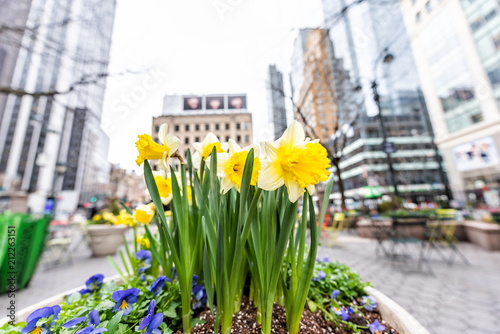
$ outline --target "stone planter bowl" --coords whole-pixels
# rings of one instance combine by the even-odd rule
[[[89,225],[87,228],[87,233],[89,237],[90,241],[90,246],[92,250],[93,256],[100,257],[104,256],[113,255],[117,252],[118,248],[123,242],[123,236],[128,227],[121,225]]]
[[[366,293],[372,296],[377,300],[378,308],[384,320],[393,327],[398,330],[400,334],[429,334],[429,332],[413,317],[394,301],[379,291],[371,287],[366,287],[365,289]],[[25,321],[32,312],[40,308],[47,306],[52,306],[57,305],[64,301],[65,296],[66,296],[79,291],[86,287],[83,286],[70,290],[47,299],[41,302],[26,308],[17,313],[16,322],[20,322]],[[107,278],[103,281],[105,282],[115,280],[119,281],[121,279],[119,275]],[[8,318],[4,318],[0,320],[0,327],[11,320]]]

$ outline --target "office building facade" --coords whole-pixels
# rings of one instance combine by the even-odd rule
[[[104,188],[109,179],[109,164],[106,159],[109,140],[100,127],[105,87],[105,79],[97,77],[107,72],[116,0],[96,1],[70,1],[34,0],[29,3],[23,33],[18,35],[15,41],[20,46],[13,62],[13,71],[7,86],[36,95],[4,94],[5,102],[3,106],[0,128],[0,178],[3,191],[9,193],[25,193],[29,195],[28,206],[32,212],[43,212],[46,199],[57,194],[60,199],[58,209],[62,211],[72,211],[81,200],[82,191]],[[2,15],[14,15],[14,12],[5,12],[2,7]]]
[[[500,188],[500,162],[498,152],[500,145],[500,4],[496,1],[445,0],[441,1],[406,0],[401,2],[401,6],[417,65],[425,97],[436,134],[436,140],[445,160],[455,196],[462,202],[488,201],[489,196],[497,198]]]
[[[287,115],[285,101],[285,93],[282,73],[276,67],[276,65],[269,65],[268,72],[268,103],[270,120],[274,128],[274,138],[275,140],[281,137],[287,127]]]

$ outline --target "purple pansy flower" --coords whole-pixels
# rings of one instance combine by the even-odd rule
[[[103,283],[104,275],[100,274],[96,274],[89,278],[85,283],[87,291],[91,293],[96,291],[100,289],[102,287]]]
[[[161,332],[158,328],[161,324],[163,321],[163,314],[161,313],[157,313],[152,319],[148,326],[147,327],[145,332],[143,333],[146,334],[161,334]]]
[[[151,321],[152,321],[154,314],[154,310],[156,305],[156,301],[153,299],[150,303],[149,307],[148,308],[148,312],[146,316],[141,323],[139,327],[139,330],[143,330],[146,326],[148,326]]]
[[[348,311],[344,310],[346,309],[342,307],[340,308],[335,308],[333,309],[335,314],[341,316],[342,320],[346,321],[347,320],[349,316]]]
[[[323,280],[326,278],[326,273],[322,270],[320,270],[317,277],[313,277],[312,280],[312,281],[316,281]]]
[[[136,257],[139,261],[138,263],[139,269],[139,273],[141,273],[145,271],[149,268],[151,267],[152,255],[151,251],[145,250],[139,250],[136,255]]]
[[[384,326],[379,323],[378,319],[376,319],[373,323],[369,325],[369,328],[372,334],[378,334],[385,330],[385,326]]]
[[[154,296],[157,296],[161,291],[166,282],[170,282],[171,280],[165,276],[160,276],[154,281],[149,289],[150,292],[153,292]]]
[[[81,317],[73,319],[63,324],[63,327],[68,328],[79,324],[83,322],[88,319],[87,327],[84,328],[77,331],[75,334],[96,334],[108,331],[107,329],[103,328],[95,328],[100,324],[100,320],[98,312],[95,308],[89,313],[88,317]]]
[[[369,311],[373,311],[377,306],[377,302],[375,298],[372,296],[365,296],[362,298],[362,302],[365,309]]]
[[[332,299],[336,300],[336,299],[340,293],[341,292],[337,289],[336,289],[332,291],[331,296]]]
[[[324,257],[320,260],[322,260],[322,262],[327,263],[329,263],[329,261],[328,257]]]
[[[37,322],[41,319],[46,319],[53,315],[53,320],[56,320],[61,309],[60,306],[57,305],[52,307],[44,307],[37,310],[30,314],[26,320],[27,324],[21,331],[22,334],[36,333],[43,334],[48,333],[48,329],[45,323],[41,326],[37,326]]]
[[[123,315],[128,315],[132,311],[133,305],[137,301],[140,290],[136,288],[131,288],[131,289],[115,291],[112,295],[112,299],[117,303],[113,309],[113,312],[119,311],[123,311]]]

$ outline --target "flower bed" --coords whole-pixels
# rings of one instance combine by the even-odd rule
[[[144,277],[133,277],[121,283],[116,282],[124,279],[109,280],[104,284],[102,275],[95,275],[88,279],[84,288],[66,295],[55,305],[40,305],[39,310],[32,310],[26,320],[14,326],[7,324],[0,329],[0,334],[27,333],[38,333],[35,328],[39,327],[42,334],[46,330],[55,333],[98,333],[102,331],[113,333],[120,333],[140,331],[151,334],[156,327],[163,333],[181,333],[180,287],[177,279],[169,280],[164,275],[158,278],[148,275]],[[348,267],[323,259],[316,262],[314,279],[308,294],[307,305],[301,320],[301,333],[323,333],[323,329],[336,333],[374,333],[376,329],[384,327],[387,333],[399,333],[381,318],[376,299],[367,295],[364,289],[369,285],[362,281]],[[214,322],[209,309],[204,303],[204,289],[194,277],[191,295],[193,322],[193,333],[203,333],[213,329]],[[233,332],[242,333],[261,333],[261,326],[257,321],[257,310],[246,295],[242,300],[241,308],[233,317]],[[273,333],[287,333],[285,312],[281,305],[274,303],[272,329]],[[249,286],[245,286],[245,292],[249,293]]]
[[[152,202],[138,207],[134,212],[126,206],[121,214],[134,232],[133,250],[125,242],[126,252],[121,252],[122,268],[110,260],[122,277],[122,285],[112,281],[103,285],[101,274],[91,277],[82,291],[72,294],[59,306],[45,307],[32,313],[14,332],[35,334],[46,333],[81,334],[141,332],[152,334],[179,332],[187,334],[212,328],[215,333],[230,334],[239,324],[244,311],[253,331],[268,334],[272,332],[311,333],[334,328],[337,333],[379,333],[384,330],[393,331],[388,325],[383,325],[376,309],[376,299],[366,295],[363,288],[367,285],[345,267],[316,259],[320,231],[329,201],[329,196],[324,197],[318,220],[312,197],[317,183],[326,181],[325,193],[330,194],[333,184],[326,151],[319,142],[307,139],[301,125],[294,121],[279,140],[242,148],[232,140],[222,144],[212,132],[200,143],[195,143],[193,156],[187,149],[186,163],[177,151],[180,145],[180,139],[168,133],[167,124],[160,126],[158,143],[147,134],[139,135],[137,165],[144,165],[144,177]],[[153,172],[148,160],[159,159],[158,171]],[[179,159],[180,167],[177,173],[168,159]],[[171,205],[171,220],[166,219],[165,205]],[[309,245],[306,231],[310,226]],[[13,332],[10,327],[0,334]]]

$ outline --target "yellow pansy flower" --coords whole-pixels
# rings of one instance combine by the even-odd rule
[[[96,221],[98,221],[102,219],[101,215],[97,214],[93,216],[93,220]]]
[[[137,223],[132,215],[131,215],[124,209],[123,208],[120,212],[120,213],[117,218],[117,223],[115,224],[120,224],[132,227],[136,225],[137,225]]]
[[[102,219],[103,219],[114,224],[118,223],[117,222],[117,217],[113,214],[110,212],[106,212],[102,213]]]
[[[306,188],[310,194],[314,193],[314,186],[321,181],[326,181],[330,173],[327,169],[330,165],[326,150],[319,142],[319,140],[311,141],[305,138],[305,134],[301,124],[294,120],[287,129],[281,138],[274,142],[266,142],[264,146],[266,155],[260,174],[258,182],[258,186],[265,190],[272,191],[286,184],[290,202],[296,202]]]
[[[155,214],[156,209],[153,202],[148,204],[139,206],[135,211],[134,214],[134,218],[140,223],[144,224],[148,224],[153,218]]]
[[[195,142],[193,145],[195,152],[192,157],[192,161],[195,168],[199,169],[202,160],[206,160],[210,155],[215,146],[217,153],[223,153],[227,151],[228,147],[228,143],[220,143],[220,142],[216,135],[210,132],[205,137],[201,143]]]
[[[256,185],[258,178],[261,166],[259,157],[260,153],[260,147],[257,145],[246,147],[242,149],[237,143],[230,139],[229,142],[229,153],[217,153],[217,175],[222,178],[222,183],[221,190],[224,194],[234,187],[239,191],[240,189],[245,165],[248,153],[252,147],[254,150],[254,163],[250,185]],[[210,166],[210,157],[207,158],[207,166]]]
[[[148,238],[146,237],[137,236],[136,240],[137,242],[137,244],[142,245],[144,248],[149,249],[150,247],[150,242]]]
[[[168,134],[168,125],[169,124],[165,123],[160,127],[158,137],[161,144],[159,144],[152,140],[151,136],[147,134],[140,135],[137,137],[140,139],[136,142],[136,146],[139,152],[139,154],[136,160],[137,165],[139,166],[146,160],[162,159],[163,162],[166,166],[166,159],[174,154],[180,146],[180,139],[172,134]]]

